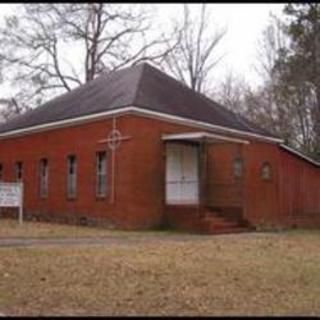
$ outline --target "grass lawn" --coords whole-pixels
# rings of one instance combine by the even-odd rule
[[[16,248],[0,248],[0,313],[11,315],[194,315],[320,315],[320,231],[294,231],[279,233],[254,233],[203,237],[203,240],[179,242],[173,239],[164,241],[161,237],[152,237],[154,241],[139,242],[135,245],[59,246]],[[50,226],[60,229],[52,233],[60,236],[71,226]],[[38,223],[32,226],[39,231]]]
[[[21,238],[66,238],[89,237],[125,237],[129,236],[132,237],[144,235],[171,234],[173,233],[170,231],[146,231],[142,233],[140,232],[132,231],[110,230],[102,228],[85,227],[50,223],[45,223],[25,221],[21,227],[16,220],[10,219],[0,219],[0,239],[5,238],[14,238],[12,237]]]

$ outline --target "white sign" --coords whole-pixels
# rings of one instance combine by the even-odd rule
[[[3,207],[18,207],[20,206],[22,197],[21,196],[21,184],[15,184],[17,183],[12,184],[6,183],[0,183],[0,206]]]
[[[23,184],[21,183],[0,183],[0,207],[19,207],[19,222],[22,223],[22,218],[23,196]]]

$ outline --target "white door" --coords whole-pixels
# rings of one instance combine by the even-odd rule
[[[168,143],[167,146],[166,180],[166,203],[171,204],[197,204],[199,196],[198,161],[198,146],[179,144]]]

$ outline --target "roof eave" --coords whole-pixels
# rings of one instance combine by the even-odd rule
[[[229,134],[238,135],[259,140],[266,141],[272,143],[283,143],[283,139],[261,135],[249,132],[216,125],[206,122],[160,112],[155,111],[145,108],[134,106],[126,106],[124,107],[119,107],[115,109],[89,115],[47,123],[19,129],[7,131],[0,134],[0,139],[15,137],[64,127],[72,126],[105,118],[116,115],[135,114],[142,116],[163,120],[176,123],[179,123],[190,126]]]
[[[236,135],[240,135],[244,137],[250,137],[258,140],[262,140],[274,143],[283,143],[284,141],[283,139],[252,133],[248,131],[244,131],[222,126],[216,125],[206,122],[183,117],[170,114],[166,113],[156,112],[158,111],[149,110],[140,107],[132,106],[132,112],[146,116],[159,119],[161,118],[167,121],[172,121],[176,123],[180,123],[185,125],[189,125],[195,127],[202,128],[214,131],[218,131],[224,133],[232,134]]]
[[[279,144],[280,147],[293,154],[297,156],[314,165],[318,167],[320,167],[320,162],[318,162],[314,160],[307,156],[306,156],[299,152],[295,150],[284,144]]]

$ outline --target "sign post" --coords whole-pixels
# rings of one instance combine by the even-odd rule
[[[19,214],[19,224],[22,225],[23,223],[23,184],[24,183],[20,182],[20,199]]]
[[[19,209],[19,224],[22,225],[23,223],[23,184],[22,182],[12,183],[5,183],[1,182],[0,185],[0,207],[18,207]]]

